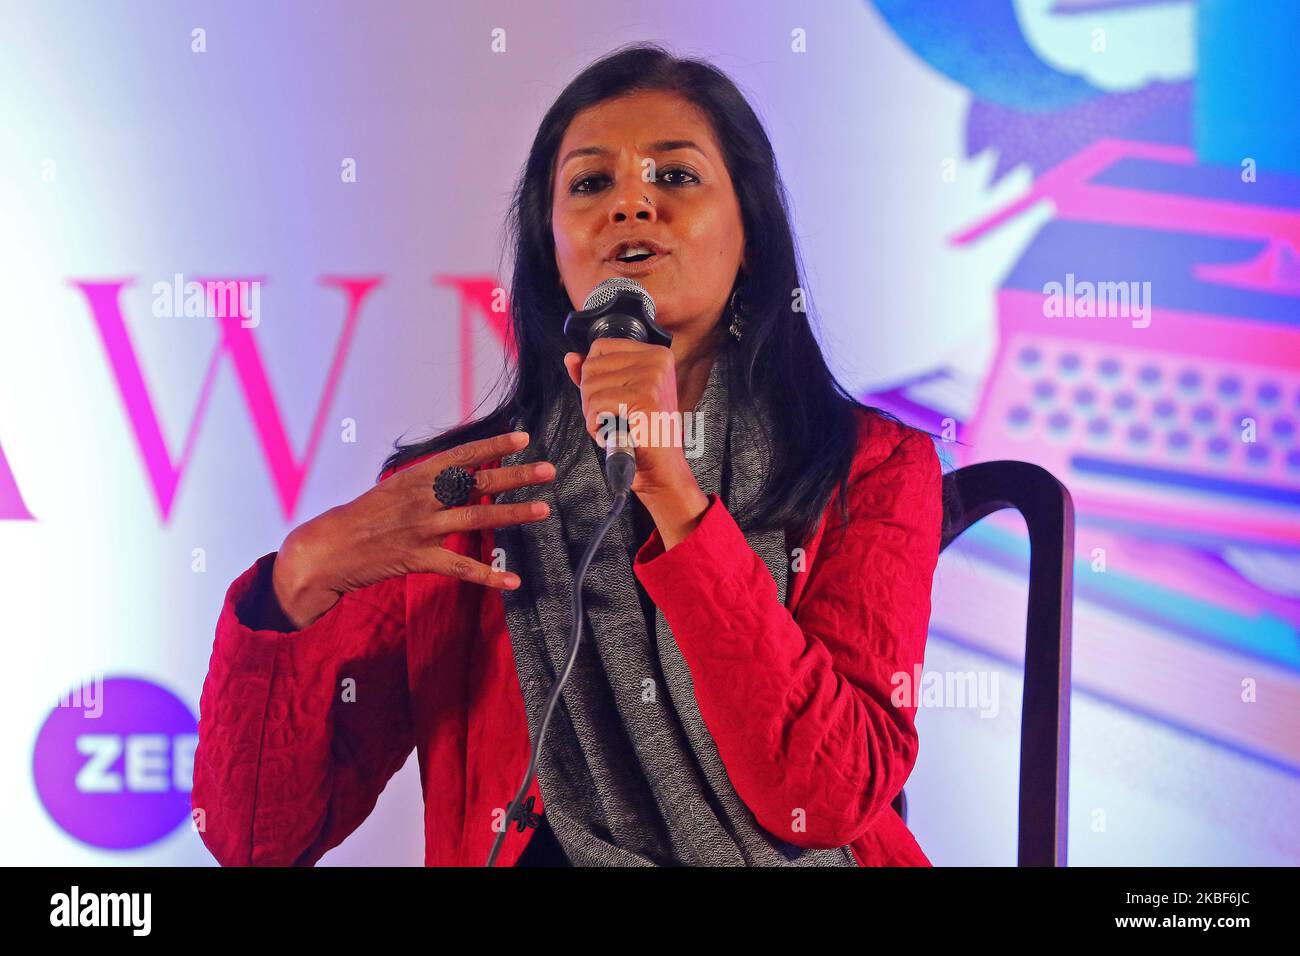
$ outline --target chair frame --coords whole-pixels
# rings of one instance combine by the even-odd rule
[[[944,475],[945,526],[941,542],[941,552],[976,522],[997,511],[1015,508],[1024,517],[1030,541],[1030,557],[1019,776],[1018,866],[1066,866],[1067,856],[1072,607],[1074,555],[1074,508],[1068,489],[1046,469],[1024,461],[992,461],[968,466]],[[893,806],[905,821],[908,806],[901,790]]]

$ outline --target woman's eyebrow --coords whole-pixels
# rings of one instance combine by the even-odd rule
[[[703,149],[693,141],[685,139],[679,139],[675,140],[663,140],[650,144],[649,151],[654,152],[665,152],[682,149],[692,149],[698,152],[707,158],[707,155]]]
[[[681,149],[693,149],[707,158],[707,153],[693,141],[685,139],[676,139],[672,140],[662,140],[649,144],[647,152],[666,152]],[[561,161],[561,167],[572,159],[582,156],[597,155],[606,155],[613,151],[609,147],[600,145],[576,148],[567,153]]]

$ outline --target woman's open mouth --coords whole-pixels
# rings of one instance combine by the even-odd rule
[[[626,276],[635,276],[644,274],[654,268],[656,264],[669,254],[669,250],[648,235],[623,238],[608,251],[606,260],[612,267],[615,274]]]
[[[643,274],[651,269],[668,254],[660,253],[645,247],[641,247],[628,250],[617,256],[607,260],[617,273],[625,275]]]

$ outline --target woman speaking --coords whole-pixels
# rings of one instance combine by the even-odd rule
[[[300,525],[229,587],[201,699],[192,799],[204,842],[221,864],[312,865],[363,822],[389,779],[417,750],[425,803],[425,865],[630,865],[815,866],[930,865],[892,805],[918,757],[914,704],[895,702],[894,685],[922,663],[942,523],[941,470],[931,437],[853,399],[832,377],[813,333],[782,186],[769,138],[738,88],[713,66],[640,44],[598,60],[568,85],[542,120],[513,199],[510,388],[495,411],[421,443],[397,447],[369,491]],[[550,719],[526,798],[517,800],[553,684],[566,666],[576,568],[611,509],[601,432],[612,415],[668,420],[689,411],[695,440],[638,442],[631,494],[582,575],[582,641]],[[648,293],[671,344],[598,337],[584,354],[563,331],[565,316],[612,277],[632,278]]]

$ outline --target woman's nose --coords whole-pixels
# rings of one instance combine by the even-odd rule
[[[632,219],[653,223],[658,218],[653,202],[644,188],[645,184],[638,177],[631,180],[627,185],[616,190],[609,213],[610,222],[619,223]]]

